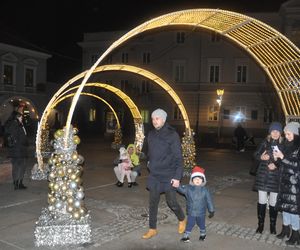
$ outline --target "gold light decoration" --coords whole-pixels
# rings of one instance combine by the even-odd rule
[[[196,165],[195,162],[196,152],[194,138],[194,133],[192,130],[190,134],[189,131],[186,131],[182,139],[182,151],[184,162],[184,176],[190,176],[192,168]]]

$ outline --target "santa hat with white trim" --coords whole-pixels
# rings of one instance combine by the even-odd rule
[[[206,183],[206,178],[204,173],[205,171],[205,169],[199,166],[195,166],[192,170],[192,171],[190,179],[192,183],[193,178],[198,177],[199,177],[203,179],[203,184],[201,185],[205,185]]]

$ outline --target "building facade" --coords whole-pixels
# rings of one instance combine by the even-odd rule
[[[141,34],[131,39],[108,56],[102,64],[126,64],[143,68],[157,75],[169,84],[176,92],[181,99],[187,111],[191,125],[198,139],[213,134],[223,141],[232,137],[234,128],[241,122],[248,132],[256,137],[264,137],[269,124],[274,120],[284,122],[285,118],[282,111],[279,99],[268,77],[251,56],[230,41],[216,33],[198,29],[172,27],[159,29]],[[177,106],[167,94],[159,87],[145,78],[132,74],[120,72],[106,72],[93,75],[92,80],[111,84],[121,89],[129,95],[140,109],[145,124],[146,132],[151,122],[150,113],[160,106],[168,112],[168,121],[184,133],[184,125],[180,111]],[[300,27],[300,8],[299,1],[292,0],[282,5],[278,13],[245,13],[273,27],[286,36],[299,47],[300,41],[299,37]],[[128,31],[113,31],[109,32],[86,33],[82,42],[79,43],[83,52],[83,70],[89,69],[110,45]],[[123,127],[129,126],[121,102],[117,101],[114,105],[119,105],[117,109],[123,119]],[[216,91],[224,88],[221,105],[217,101],[218,97]],[[104,114],[99,119],[106,119]],[[107,93],[101,93],[111,98]]]
[[[14,108],[20,103],[26,106],[24,110],[28,125],[33,135],[34,134],[37,122],[45,107],[49,99],[49,87],[47,83],[47,59],[51,57],[51,55],[37,51],[16,46],[4,43],[0,43],[0,91],[0,119],[2,124],[4,124]]]

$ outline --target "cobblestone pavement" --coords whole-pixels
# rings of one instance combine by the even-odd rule
[[[132,207],[115,203],[110,203],[103,200],[86,199],[86,204],[91,210],[98,209],[106,209],[115,215],[115,219],[109,223],[98,228],[94,228],[92,233],[93,243],[87,246],[83,246],[82,249],[91,248],[97,248],[109,242],[120,238],[124,235],[142,228],[147,228],[148,224],[148,211],[147,207]],[[234,224],[230,224],[223,222],[208,220],[207,223],[207,229],[208,233],[215,233],[221,235],[260,242],[278,246],[286,246],[285,240],[280,240],[266,231],[262,234],[256,234],[256,228],[249,228]],[[239,176],[212,177],[210,188],[211,192],[214,193],[235,185],[244,181],[250,181],[248,180],[242,180]],[[165,201],[160,202],[158,217],[158,224],[172,224],[177,219],[168,207]],[[178,198],[179,202],[183,208],[185,205],[184,198]]]

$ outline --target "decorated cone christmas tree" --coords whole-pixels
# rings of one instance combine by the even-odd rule
[[[50,172],[48,178],[49,184],[48,203],[48,207],[43,209],[35,230],[36,246],[45,245],[52,245],[79,244],[90,242],[91,238],[90,216],[84,204],[84,190],[82,185],[82,171],[83,157],[78,154],[76,150],[77,145],[81,142],[77,134],[79,130],[71,127],[68,138],[65,138],[65,128],[56,131],[54,135],[55,140],[53,145],[54,150],[49,161]]]
[[[194,134],[192,130],[188,131],[187,130],[184,134],[184,136],[182,139],[182,151],[184,162],[184,176],[190,176],[192,168],[195,166],[195,158],[196,154],[194,138]]]

